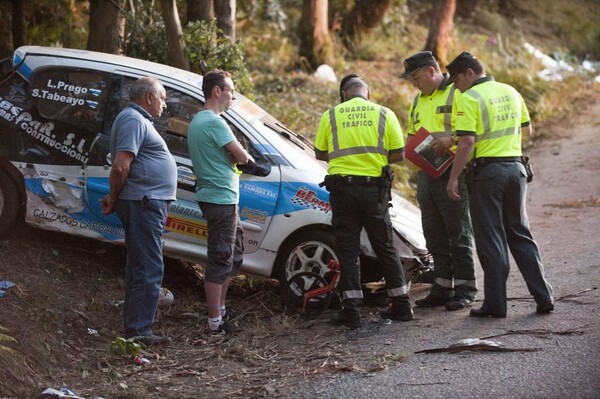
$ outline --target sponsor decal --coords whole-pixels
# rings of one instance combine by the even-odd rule
[[[243,207],[240,212],[240,217],[252,222],[260,224],[265,224],[269,215],[268,211],[263,211],[256,209],[245,207]]]
[[[103,234],[107,234],[123,238],[124,236],[124,229],[121,227],[113,226],[89,220],[78,220],[66,214],[50,210],[35,208],[32,213],[33,217],[45,220],[52,223],[60,223],[75,228],[79,228],[89,230]]]
[[[331,206],[329,202],[319,198],[316,192],[306,187],[301,186],[290,200],[294,204],[300,206],[304,208],[308,208],[318,210],[325,212],[331,212]]]
[[[183,206],[183,205],[176,203],[175,203],[171,205],[169,209],[169,213],[175,213],[186,216],[190,216],[198,219],[202,217],[202,215],[200,211],[197,207],[192,208],[192,207]]]
[[[26,133],[36,140],[67,155],[67,156],[83,163],[87,162],[88,157],[88,153],[83,150],[86,140],[82,138],[77,143],[77,135],[70,132],[62,142],[56,140],[56,136],[53,132],[55,126],[53,122],[40,122],[34,119],[32,115],[28,112],[23,112],[23,109],[15,106],[9,101],[0,97],[0,118],[13,123]]]
[[[191,221],[190,219],[180,218],[169,215],[167,219],[166,226],[166,230],[175,232],[194,237],[199,237],[203,239],[207,239],[208,233],[206,223],[202,223]]]
[[[14,82],[10,87],[8,95],[5,97],[9,100],[15,102],[24,102],[26,98],[26,94],[25,90],[23,86],[25,82]]]
[[[257,195],[258,196],[266,197],[272,199],[277,199],[277,193],[273,191],[265,189],[254,184],[246,183],[242,183],[241,181],[240,185],[240,189]]]

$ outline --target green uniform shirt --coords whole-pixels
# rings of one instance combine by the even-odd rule
[[[456,130],[458,135],[476,135],[474,157],[506,157],[521,156],[521,127],[530,125],[530,117],[524,101],[520,94],[512,86],[494,81],[493,77],[489,76],[478,80],[470,89],[463,93],[457,106]]]
[[[422,127],[435,137],[451,136],[455,130],[456,105],[461,92],[455,89],[454,84],[448,84],[445,78],[438,88],[430,95],[419,93],[415,98],[409,109],[408,128],[407,135],[413,135]]]
[[[387,155],[390,150],[398,150],[404,148],[404,141],[400,125],[394,112],[387,108],[371,102],[361,96],[355,96],[327,111],[322,115],[315,141],[316,149],[328,152],[329,162],[329,174],[380,177],[382,172],[382,167],[388,164]]]

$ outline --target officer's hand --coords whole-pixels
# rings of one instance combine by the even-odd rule
[[[454,178],[450,178],[448,182],[447,187],[447,193],[450,199],[455,200],[453,201],[458,201],[462,199],[459,192],[458,185],[458,179]]]
[[[436,139],[432,142],[432,146],[437,156],[441,155],[447,151],[453,144],[451,137],[441,137]]]

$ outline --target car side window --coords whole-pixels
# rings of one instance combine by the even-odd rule
[[[63,122],[75,127],[92,131],[97,134],[101,129],[108,90],[108,83],[111,77],[109,73],[78,68],[54,67],[47,67],[34,72],[30,94],[35,105],[42,117],[59,122]]]
[[[178,90],[165,85],[167,109],[163,113],[159,119],[154,122],[156,128],[164,139],[173,154],[185,157],[189,157],[189,152],[187,144],[187,133],[189,125],[194,117],[203,107],[203,103],[199,100]],[[128,93],[131,86],[137,79],[123,76],[115,76],[109,108],[104,127],[104,136],[109,137],[112,123],[119,111],[129,103]],[[250,141],[236,126],[229,122],[226,117],[227,122],[234,134],[246,149],[256,158],[261,156],[258,150],[252,145]]]

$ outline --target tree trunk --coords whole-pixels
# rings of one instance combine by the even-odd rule
[[[236,38],[236,22],[235,18],[236,14],[236,0],[218,0],[214,2],[214,10],[217,21],[217,25],[223,32],[224,36],[228,37],[231,41],[231,42],[235,42]]]
[[[321,64],[331,64],[333,60],[333,43],[329,34],[328,23],[328,0],[304,0],[303,5],[302,14],[298,31],[300,39],[300,59],[306,61],[313,70]]]
[[[124,14],[125,0],[90,0],[89,30],[87,48],[88,50],[116,54],[122,53],[121,44],[124,36],[125,22]]]
[[[161,0],[161,6],[163,18],[165,24],[169,48],[169,52],[175,66],[182,69],[190,70],[189,60],[187,58],[185,54],[185,42],[184,42],[182,29],[175,0]]]
[[[25,40],[24,17],[24,12],[23,5],[24,1],[20,0],[12,0],[12,26],[13,48],[15,49],[25,44],[26,40]]]
[[[452,37],[453,21],[456,5],[456,0],[433,0],[433,5],[428,36],[424,50],[432,51],[433,55],[437,59],[439,64],[443,66],[448,64],[447,51],[448,53],[448,45],[451,41]]]
[[[197,21],[209,21],[215,17],[213,2],[213,0],[187,0],[187,8],[188,22]]]
[[[345,15],[342,22],[342,35],[347,46],[359,39],[361,34],[370,30],[377,26],[382,20],[392,3],[392,0],[375,0],[365,1],[357,0],[350,12]]]

